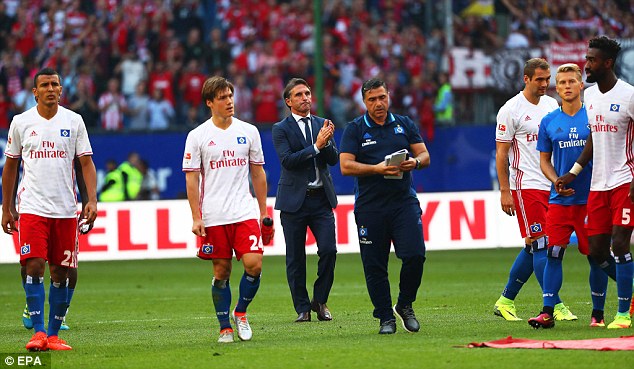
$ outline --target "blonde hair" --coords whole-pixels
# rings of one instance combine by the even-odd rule
[[[558,78],[559,73],[571,72],[575,72],[577,81],[582,81],[582,74],[581,69],[577,64],[571,63],[567,63],[562,65],[557,68],[557,72],[555,80],[557,81],[557,76]]]

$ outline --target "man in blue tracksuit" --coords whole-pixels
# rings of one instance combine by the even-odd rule
[[[429,166],[430,157],[417,127],[409,117],[389,113],[389,93],[386,83],[378,79],[371,79],[363,83],[361,91],[367,112],[350,122],[345,129],[340,146],[340,166],[343,175],[355,176],[355,219],[358,230],[361,254],[368,291],[374,307],[373,316],[381,320],[379,334],[391,334],[396,332],[395,314],[402,320],[403,326],[408,332],[417,332],[420,327],[412,308],[422,278],[425,250],[421,217],[422,211],[412,183],[411,171]],[[398,258],[402,260],[399,287],[400,291],[396,305],[392,306],[388,276],[388,262],[391,242]],[[404,149],[409,153],[400,163],[386,163],[386,156]]]

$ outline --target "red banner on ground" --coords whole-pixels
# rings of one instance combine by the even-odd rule
[[[629,350],[634,350],[634,336],[624,336],[616,338],[602,338],[579,340],[534,340],[513,338],[510,336],[503,339],[480,343],[471,343],[466,347],[473,348],[486,347],[495,348],[550,349],[572,349],[589,350],[606,351]]]

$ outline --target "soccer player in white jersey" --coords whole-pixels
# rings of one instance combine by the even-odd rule
[[[603,36],[591,39],[587,51],[585,69],[588,83],[597,82],[585,91],[585,102],[591,133],[583,151],[570,171],[558,179],[556,184],[558,191],[564,191],[566,185],[574,179],[592,158],[592,177],[587,207],[588,213],[587,229],[589,238],[590,254],[597,262],[606,264],[610,256],[610,245],[616,261],[616,276],[618,300],[618,310],[614,320],[607,327],[611,329],[631,328],[631,317],[629,312],[632,295],[632,281],[634,266],[630,249],[630,239],[634,225],[634,183],[633,179],[634,163],[634,87],[616,77],[614,70],[615,63],[621,47],[617,42]]]
[[[81,116],[58,105],[62,90],[60,75],[50,68],[44,68],[35,75],[33,93],[38,105],[14,117],[10,127],[5,155],[6,161],[2,177],[3,199],[12,198],[20,158],[24,167],[24,174],[17,191],[19,221],[20,263],[26,266],[26,280],[24,286],[29,311],[35,332],[25,347],[31,351],[56,350],[70,350],[71,346],[57,336],[68,305],[68,270],[77,266],[76,244],[78,235],[77,204],[74,181],[75,175],[73,159],[79,160],[89,199],[83,215],[88,223],[92,224],[97,217],[96,183],[96,172],[92,157],[92,151],[85,125]],[[14,217],[11,213],[12,201],[3,201],[2,226],[5,233],[11,234],[18,231]],[[49,293],[49,313],[48,330],[44,330],[44,311],[45,293],[43,284],[45,264],[48,260],[51,282]]]
[[[202,97],[211,112],[211,117],[189,133],[186,141],[183,162],[183,170],[186,174],[187,195],[193,218],[192,232],[200,237],[201,245],[196,255],[202,259],[213,261],[212,297],[220,327],[219,343],[234,342],[234,334],[230,319],[231,292],[229,282],[232,266],[232,258],[234,251],[237,259],[242,261],[244,270],[239,289],[239,299],[231,315],[241,340],[251,340],[252,333],[245,311],[259,289],[263,250],[260,240],[260,225],[263,218],[268,217],[266,204],[267,188],[265,173],[263,169],[264,159],[260,136],[256,127],[234,117],[234,86],[223,77],[211,77],[205,81],[202,90]],[[249,188],[249,174],[257,202],[258,210]]]
[[[539,153],[536,149],[540,121],[544,116],[558,107],[556,100],[545,95],[551,76],[550,67],[546,60],[539,58],[531,58],[524,65],[524,89],[504,104],[497,114],[496,145],[496,167],[500,186],[502,210],[510,216],[516,215],[525,246],[519,253],[511,268],[508,281],[501,295],[494,305],[494,314],[502,317],[508,321],[519,321],[514,301],[521,288],[534,272],[539,284],[543,287],[543,274],[546,261],[547,240],[545,227],[550,187],[550,181],[541,173]],[[560,300],[555,307],[555,320],[572,320],[577,319]]]

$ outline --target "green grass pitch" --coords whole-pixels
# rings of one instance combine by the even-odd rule
[[[422,326],[420,333],[406,333],[399,324],[396,335],[378,336],[378,321],[373,318],[358,253],[338,255],[335,282],[328,304],[335,319],[330,322],[314,322],[300,324],[293,323],[295,317],[285,276],[284,256],[265,256],[261,288],[249,309],[254,336],[252,341],[221,345],[216,343],[218,328],[210,297],[211,263],[195,259],[94,262],[80,263],[78,286],[67,321],[72,329],[60,335],[75,348],[70,352],[52,352],[52,368],[365,368],[599,368],[603,369],[632,367],[634,360],[631,352],[601,352],[577,350],[528,350],[472,349],[461,347],[471,342],[492,340],[509,336],[533,339],[584,339],[634,334],[633,330],[592,329],[588,327],[591,306],[587,281],[589,268],[586,259],[574,249],[569,250],[564,261],[564,285],[561,295],[564,301],[579,318],[577,322],[559,322],[552,330],[532,330],[525,321],[541,309],[541,294],[533,276],[515,301],[523,322],[506,322],[492,314],[492,306],[503,288],[517,249],[493,249],[487,250],[428,252],[422,286],[414,307]],[[20,318],[25,303],[17,265],[0,265],[0,353],[25,352],[24,346],[32,333],[23,329]],[[611,321],[616,309],[616,287],[610,282],[605,320]],[[391,255],[390,273],[394,301],[397,294],[397,278],[400,265],[395,256]],[[242,267],[235,263],[231,282],[234,306]],[[316,273],[316,256],[310,256],[308,261],[310,282]]]

